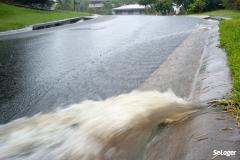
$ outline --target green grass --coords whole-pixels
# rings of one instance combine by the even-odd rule
[[[226,50],[228,58],[228,61],[231,71],[233,83],[233,90],[232,95],[229,101],[230,101],[232,106],[235,106],[235,110],[238,116],[238,122],[240,122],[240,116],[239,118],[240,112],[240,62],[240,11],[224,10],[218,10],[220,11],[216,11],[204,13],[205,15],[216,16],[222,16],[232,18],[231,20],[225,20],[220,23],[220,43],[222,47]]]
[[[9,30],[22,28],[26,26],[34,24],[47,22],[55,20],[59,20],[68,18],[91,15],[90,14],[86,13],[75,12],[63,11],[44,11],[40,10],[30,9],[19,7],[14,6],[1,3],[0,4],[0,31],[5,31]]]

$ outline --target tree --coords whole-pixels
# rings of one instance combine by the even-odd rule
[[[187,12],[185,11],[190,12],[196,12],[209,11],[218,9],[222,9],[223,8],[222,1],[223,0],[173,0],[175,4],[178,4],[176,5],[181,6],[181,10]],[[229,0],[224,0],[227,1]]]
[[[149,7],[151,10],[151,12],[154,12],[154,10],[159,13],[159,11],[162,15],[166,15],[172,12],[173,12],[173,1],[171,0],[140,0],[139,3],[140,5],[149,6]]]
[[[171,0],[157,0],[155,3],[155,7],[156,11],[161,13],[162,15],[166,15],[171,13],[172,11],[173,13],[173,1]]]
[[[223,0],[223,5],[225,8],[232,9],[240,9],[240,0]]]
[[[205,0],[195,0],[194,2],[190,4],[188,8],[188,12],[192,13],[196,13],[203,12],[206,6],[206,4]]]
[[[35,8],[48,10],[51,9],[51,8],[54,3],[54,1],[52,0],[6,0],[6,2],[10,2],[16,4],[25,5],[23,6]]]
[[[142,5],[146,6],[151,5],[157,2],[155,1],[157,0],[139,0],[138,4],[139,3],[141,5]]]
[[[88,11],[89,4],[89,0],[76,0],[76,1],[78,5],[77,6],[77,10],[84,12]]]
[[[205,0],[206,4],[205,9],[205,11],[209,11],[218,9],[222,9],[223,7],[222,0]]]
[[[57,0],[57,2],[56,0],[57,4],[56,8],[62,10],[73,10],[73,1],[71,0]]]
[[[50,0],[13,0],[16,2],[22,4],[46,4],[50,2]]]
[[[181,6],[182,7],[186,10],[191,3],[193,3],[194,0],[173,0],[173,1],[177,6]]]

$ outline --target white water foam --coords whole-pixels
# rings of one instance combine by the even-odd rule
[[[72,105],[65,109],[60,110],[53,113],[42,114],[29,118],[22,118],[0,126],[0,160],[17,160],[21,159],[28,160],[77,160],[124,159],[141,159],[144,149],[146,143],[151,137],[152,130],[157,127],[159,123],[166,122],[176,121],[197,109],[191,105],[191,104],[176,96],[171,92],[160,93],[156,91],[151,91],[145,92],[135,91],[130,93],[107,99],[103,101],[86,101],[79,104]]]

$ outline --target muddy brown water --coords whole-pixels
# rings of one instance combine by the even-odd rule
[[[230,75],[226,66],[226,58],[221,52],[215,51],[211,44],[217,43],[218,38],[216,27],[217,23],[205,21],[196,18],[182,17],[163,17],[139,16],[135,17],[127,16],[125,17],[105,17],[79,25],[63,27],[56,31],[50,30],[7,37],[3,37],[0,43],[2,51],[1,66],[1,101],[1,122],[5,123],[11,120],[27,115],[32,115],[39,112],[49,112],[60,106],[64,106],[87,99],[101,100],[113,95],[131,91],[136,88],[143,91],[150,90],[166,91],[170,88],[179,96],[197,102],[205,102],[214,98],[220,98],[230,90],[229,79]],[[219,148],[236,150],[239,143],[238,130],[232,126],[233,130],[229,133],[224,133],[219,135],[218,131],[226,126],[230,126],[234,124],[233,120],[226,115],[214,114],[215,110],[207,109],[184,122],[161,127],[157,126],[132,136],[139,136],[136,141],[126,140],[122,144],[126,146],[126,159],[147,159],[151,160],[160,159],[173,160],[210,159],[214,148]],[[202,142],[196,143],[194,137],[203,134],[208,136]],[[217,116],[223,116],[229,120],[223,124],[216,121]],[[228,136],[236,137],[234,141],[225,137]],[[209,51],[219,54],[208,55]],[[218,78],[216,85],[211,84]],[[129,146],[132,152],[127,152]]]

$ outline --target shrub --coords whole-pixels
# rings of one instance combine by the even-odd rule
[[[165,15],[169,14],[173,12],[173,4],[172,0],[158,0],[156,1],[154,6],[156,11],[162,13],[160,14]]]
[[[240,0],[223,0],[223,5],[225,8],[232,9],[240,9]]]
[[[204,11],[206,6],[206,4],[205,0],[195,0],[194,2],[193,0],[193,4],[192,2],[188,7],[188,12],[193,13],[199,13]]]

